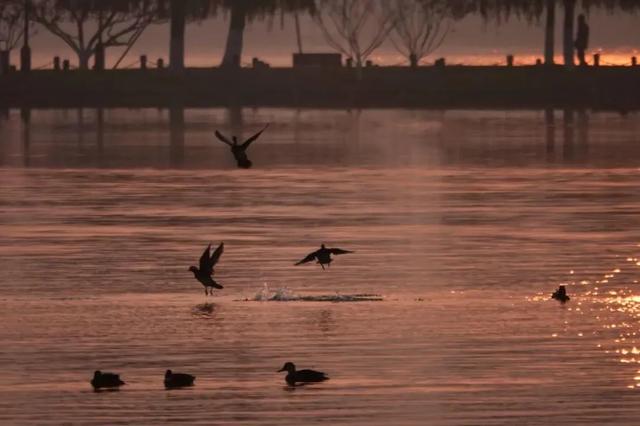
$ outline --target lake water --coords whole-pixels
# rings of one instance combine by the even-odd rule
[[[636,424],[640,411],[640,117],[595,112],[488,111],[212,109],[167,112],[158,110],[54,111],[10,112],[0,124],[0,424],[159,424],[181,422],[196,424],[444,424]],[[223,241],[226,249],[215,275],[226,288],[209,297],[188,270],[208,243]],[[274,123],[249,152],[255,168],[238,171],[227,148],[211,136],[215,129],[249,136],[267,122]],[[285,361],[327,372],[331,381],[289,389],[278,370]],[[338,257],[326,272],[316,264],[292,265],[324,242],[356,253]],[[93,392],[88,382],[96,369],[119,372],[127,383],[119,392]],[[161,383],[166,368],[196,374],[195,388],[165,392]],[[564,306],[548,298],[559,284],[566,284],[572,300]],[[352,295],[379,295],[383,301],[349,301]]]

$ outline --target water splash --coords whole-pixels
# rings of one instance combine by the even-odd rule
[[[286,287],[278,288],[271,290],[266,282],[251,300],[248,298],[244,301],[260,301],[264,302],[268,301],[289,302],[353,302],[382,301],[384,300],[381,295],[373,294],[341,294],[337,293],[328,295],[300,295],[296,294],[291,290]]]
[[[297,300],[298,296],[294,294],[291,290],[286,287],[278,288],[274,290],[270,290],[267,283],[264,283],[262,289],[257,293],[253,299],[253,301],[286,301]]]

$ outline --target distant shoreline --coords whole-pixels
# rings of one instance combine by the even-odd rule
[[[607,66],[569,69],[559,66],[550,68],[542,66],[452,66],[440,67],[431,66],[412,69],[407,67],[372,67],[362,69],[362,78],[358,80],[355,68],[280,68],[227,70],[218,68],[189,68],[178,74],[165,70],[151,69],[147,70],[67,71],[39,70],[26,74],[15,72],[0,77],[0,106],[4,108],[153,107],[225,107],[234,106],[257,107],[378,108],[441,108],[445,109],[486,108],[522,109],[527,108],[583,108],[603,110],[627,111],[640,109],[640,67],[622,66]]]

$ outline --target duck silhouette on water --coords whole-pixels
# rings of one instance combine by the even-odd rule
[[[94,372],[93,378],[90,382],[95,391],[102,389],[110,389],[114,390],[125,384],[125,382],[121,380],[119,374],[110,373],[108,372],[104,373],[98,370]]]
[[[561,303],[565,303],[570,300],[570,298],[567,294],[565,285],[561,285],[552,295],[551,297],[556,300],[560,301]]]
[[[294,264],[296,266],[317,260],[317,263],[320,264],[324,271],[326,264],[328,268],[332,260],[331,255],[338,255],[354,253],[353,251],[349,251],[336,248],[327,248],[323,243],[320,249],[309,254],[303,259]]]
[[[192,375],[184,373],[173,373],[170,369],[166,371],[164,381],[165,388],[169,389],[173,389],[193,386],[195,381],[196,377]]]
[[[194,266],[190,266],[189,270],[193,273],[195,278],[205,287],[205,295],[213,294],[213,288],[223,289],[223,286],[217,283],[212,277],[214,270],[214,266],[216,265],[224,251],[224,243],[221,243],[211,256],[210,256],[211,245],[210,243],[201,256],[199,262],[199,267]]]
[[[261,136],[262,133],[268,128],[269,124],[267,124],[263,129],[242,143],[239,142],[236,136],[232,136],[231,141],[217,130],[215,132],[216,137],[222,142],[230,146],[233,155],[237,163],[238,168],[248,169],[252,167],[253,163],[249,160],[246,152],[250,145]]]
[[[288,373],[285,378],[285,381],[291,386],[296,386],[297,383],[303,383],[301,384],[311,383],[322,382],[330,379],[325,373],[312,370],[308,369],[300,370],[296,370],[295,364],[291,362],[286,362],[282,368],[278,372],[286,371]]]

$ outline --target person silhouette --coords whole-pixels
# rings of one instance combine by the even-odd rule
[[[580,67],[581,66],[587,66],[585,55],[586,49],[588,48],[589,42],[590,30],[589,26],[586,22],[586,18],[584,14],[580,14],[578,18],[578,23],[577,36],[574,44],[576,49]]]
[[[238,141],[237,136],[232,136],[232,140],[230,140],[216,130],[215,134],[218,139],[231,147],[231,151],[237,163],[238,168],[242,168],[246,169],[251,168],[253,163],[249,160],[246,151],[253,142],[258,139],[263,132],[268,128],[269,124],[266,124],[264,128],[241,144]]]

